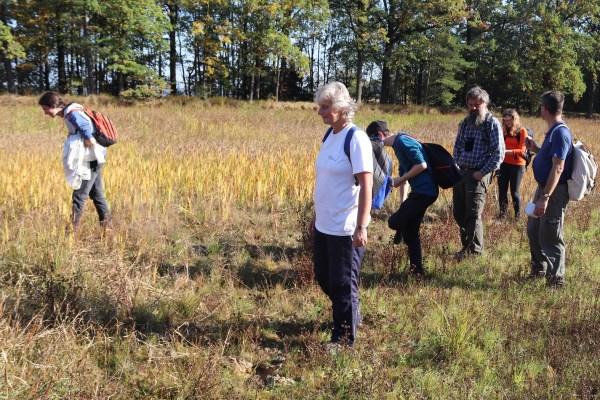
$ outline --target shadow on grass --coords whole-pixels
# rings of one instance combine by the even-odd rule
[[[462,276],[450,275],[437,272],[427,272],[424,277],[416,277],[408,273],[408,270],[403,271],[387,273],[375,271],[365,271],[361,272],[361,286],[366,288],[381,287],[405,287],[413,285],[434,287],[447,289],[454,288],[460,288],[466,290],[496,290],[501,289],[499,285],[493,282],[485,281],[480,280],[480,276],[475,279],[469,279]]]
[[[270,257],[273,261],[277,262],[282,261],[292,261],[305,252],[302,248],[286,246],[268,245],[260,245],[247,244],[244,248],[252,258],[259,258]]]
[[[328,323],[320,323],[316,321],[298,320],[253,321],[245,319],[232,319],[227,321],[219,322],[211,321],[204,324],[190,323],[162,332],[154,332],[162,335],[174,333],[176,330],[178,336],[195,345],[207,346],[226,343],[230,345],[235,345],[242,342],[251,341],[265,347],[282,350],[292,347],[304,347],[306,342],[305,336],[331,328]]]
[[[312,281],[312,266],[307,263],[302,263],[291,268],[292,267],[278,267],[274,269],[270,269],[256,265],[251,261],[244,264],[238,271],[238,278],[246,287],[254,289],[263,289],[273,287],[279,285],[288,288],[292,288],[305,285]]]

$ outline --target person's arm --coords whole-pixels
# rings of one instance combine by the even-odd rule
[[[409,171],[399,177],[393,178],[393,187],[397,187],[406,182],[410,179],[418,175],[427,169],[427,165],[426,162],[421,162],[423,163],[413,165]]]
[[[457,160],[461,154],[464,148],[464,140],[462,132],[463,132],[463,126],[465,122],[463,120],[459,125],[459,126],[458,130],[453,149],[453,157],[456,161]]]
[[[402,204],[406,197],[406,189],[408,185],[407,186],[407,181],[404,181],[397,186],[399,190],[400,200],[400,204]]]
[[[544,187],[542,195],[536,202],[536,206],[533,214],[539,217],[545,214],[548,203],[550,197],[558,184],[559,180],[564,168],[565,161],[553,155],[552,162],[552,167],[549,174],[546,184]]]
[[[353,245],[356,247],[362,247],[367,245],[367,226],[370,220],[370,214],[372,198],[372,186],[373,178],[371,172],[363,172],[355,174],[358,181],[360,188],[358,204],[358,209],[357,224],[353,237]]]
[[[502,130],[499,122],[495,118],[489,133],[484,132],[483,134],[490,134],[489,153],[489,158],[480,171],[475,171],[472,177],[476,180],[481,180],[485,175],[498,169],[504,158],[505,154],[505,147]]]
[[[75,110],[68,114],[67,117],[68,121],[74,126],[76,130],[83,138],[85,147],[93,147],[95,143],[95,140],[93,136],[93,127],[90,121],[82,115],[82,111]]]
[[[537,154],[540,149],[540,147],[535,141],[533,138],[527,137],[525,142],[526,144],[526,148],[534,153],[536,153]]]

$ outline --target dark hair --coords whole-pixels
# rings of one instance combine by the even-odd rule
[[[542,94],[541,99],[542,104],[550,114],[555,115],[561,114],[563,110],[564,100],[564,95],[559,91],[555,91],[551,90],[546,92]]]
[[[41,96],[38,102],[39,106],[44,106],[52,108],[63,107],[65,106],[65,103],[58,93],[52,91],[48,91]]]
[[[378,131],[382,131],[387,134],[389,131],[388,127],[386,122],[381,120],[375,120],[377,121],[373,121],[366,127],[366,132],[369,137],[378,137]]]

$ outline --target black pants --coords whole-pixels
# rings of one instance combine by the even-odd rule
[[[521,200],[519,190],[520,186],[525,170],[525,166],[520,166],[503,163],[502,162],[498,178],[499,200],[499,213],[501,217],[505,217],[507,215],[508,203],[508,199],[507,192],[510,184],[510,189],[515,215],[515,217],[519,217],[521,208]]]
[[[401,205],[397,212],[390,216],[388,220],[388,224],[390,228],[398,231],[402,234],[403,240],[408,246],[409,259],[413,269],[419,270],[423,270],[422,252],[420,238],[420,227],[427,208],[434,203],[438,196],[434,197],[411,192],[408,197]]]
[[[351,236],[337,236],[325,234],[315,229],[313,255],[315,277],[320,287],[332,302],[333,326],[331,342],[343,342],[349,345],[354,343],[360,318],[359,311],[359,297],[358,290],[360,267],[365,251],[365,247],[353,247]]]

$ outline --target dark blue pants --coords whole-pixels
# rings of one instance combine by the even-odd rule
[[[313,255],[315,277],[323,292],[328,296],[332,303],[333,313],[333,326],[331,342],[341,342],[352,345],[356,337],[357,327],[359,323],[359,298],[358,291],[360,267],[365,251],[365,247],[353,247],[351,236],[335,236],[322,233],[315,229]]]
[[[434,203],[437,197],[429,196],[411,192],[408,197],[401,205],[398,211],[388,218],[388,226],[392,229],[401,232],[403,240],[408,246],[409,259],[412,266],[417,270],[423,271],[422,252],[420,238],[420,227],[425,213],[428,207]]]

